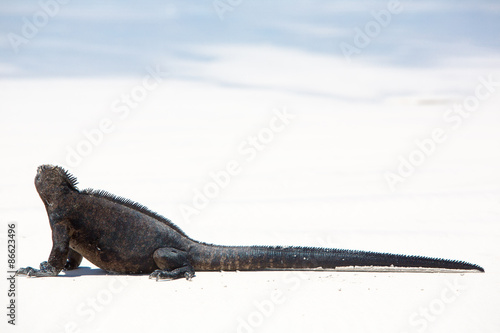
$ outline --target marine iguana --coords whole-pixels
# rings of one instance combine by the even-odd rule
[[[87,189],[80,191],[77,187],[77,179],[66,170],[58,166],[43,165],[38,168],[35,180],[35,186],[45,206],[52,231],[53,245],[48,260],[40,264],[40,270],[29,267],[19,269],[16,274],[37,277],[58,275],[60,271],[76,269],[84,257],[104,271],[125,274],[150,274],[150,278],[163,279],[192,278],[196,271],[220,271],[280,269],[333,269],[337,267],[358,266],[451,269],[484,272],[482,267],[467,262],[406,255],[326,248],[266,246],[221,246],[195,241],[188,236],[177,226],[168,219],[133,201],[99,190]]]

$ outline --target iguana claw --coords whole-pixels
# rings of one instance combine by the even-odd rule
[[[45,261],[40,264],[40,269],[35,269],[31,267],[21,268],[16,271],[15,275],[17,276],[21,275],[25,275],[29,277],[37,277],[52,276],[56,276],[58,273],[54,267],[50,265],[47,261]]]

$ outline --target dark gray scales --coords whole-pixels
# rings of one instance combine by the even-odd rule
[[[83,257],[105,271],[124,274],[150,274],[150,278],[163,279],[192,278],[196,271],[214,271],[300,269],[334,269],[340,267],[385,267],[446,269],[485,272],[480,266],[461,261],[363,251],[311,247],[221,246],[199,242],[192,239],[168,219],[131,200],[116,196],[107,192],[88,189],[80,191],[77,187],[77,179],[61,167],[48,165],[43,165],[38,168],[35,180],[35,186],[46,208],[52,233],[53,246],[47,261],[40,264],[40,269],[22,268],[17,271],[17,275],[40,276],[56,276],[62,269],[69,270],[76,269],[80,264]]]

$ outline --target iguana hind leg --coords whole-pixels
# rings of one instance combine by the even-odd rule
[[[149,278],[155,278],[157,281],[161,279],[168,280],[178,279],[184,277],[189,280],[196,275],[195,274],[194,270],[189,262],[188,257],[186,252],[173,248],[160,248],[155,251],[153,255],[154,260],[159,269],[150,274]]]

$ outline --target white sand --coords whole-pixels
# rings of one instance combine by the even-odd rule
[[[222,244],[267,244],[323,246],[436,256],[469,261],[484,266],[486,274],[363,272],[199,272],[192,281],[155,282],[144,276],[108,276],[85,260],[79,270],[54,278],[17,278],[17,326],[13,328],[2,319],[2,331],[25,332],[36,327],[37,332],[133,332],[137,331],[242,332],[499,332],[500,328],[500,226],[499,158],[500,88],[455,129],[442,116],[454,104],[473,94],[480,76],[487,77],[494,69],[449,67],[439,70],[359,69],[363,77],[353,78],[343,64],[320,57],[309,59],[325,71],[314,72],[303,81],[284,76],[286,67],[278,67],[280,50],[266,50],[275,57],[255,57],[246,49],[234,63],[216,64],[200,74],[206,78],[206,83],[167,78],[122,120],[111,106],[143,79],[0,80],[2,118],[0,180],[0,210],[4,224],[0,234],[5,245],[7,222],[18,223],[18,266],[36,265],[47,258],[51,247],[50,230],[44,208],[32,184],[37,165],[47,163],[67,166],[79,179],[81,188],[100,188],[135,200],[170,218],[195,239]],[[383,175],[398,168],[398,155],[406,157],[416,148],[415,140],[429,138],[434,128],[443,128],[449,137],[392,193]],[[184,218],[180,208],[192,204],[195,189],[202,191],[214,173],[225,169],[229,161],[236,161],[241,169],[195,216]],[[287,108],[295,117],[250,159],[248,138],[259,134],[272,122],[274,109]],[[86,140],[84,132],[93,130],[108,117],[114,129],[102,136],[78,165],[69,166],[67,151]],[[257,69],[239,77],[235,71],[248,61]],[[0,286],[5,305],[7,286],[4,277]],[[265,81],[266,77],[273,78],[266,88],[251,84]],[[223,69],[225,81],[242,85],[219,85]],[[299,63],[309,63],[303,54],[295,54]],[[4,253],[0,267],[6,272]],[[263,66],[267,58],[273,60],[269,67]]]

